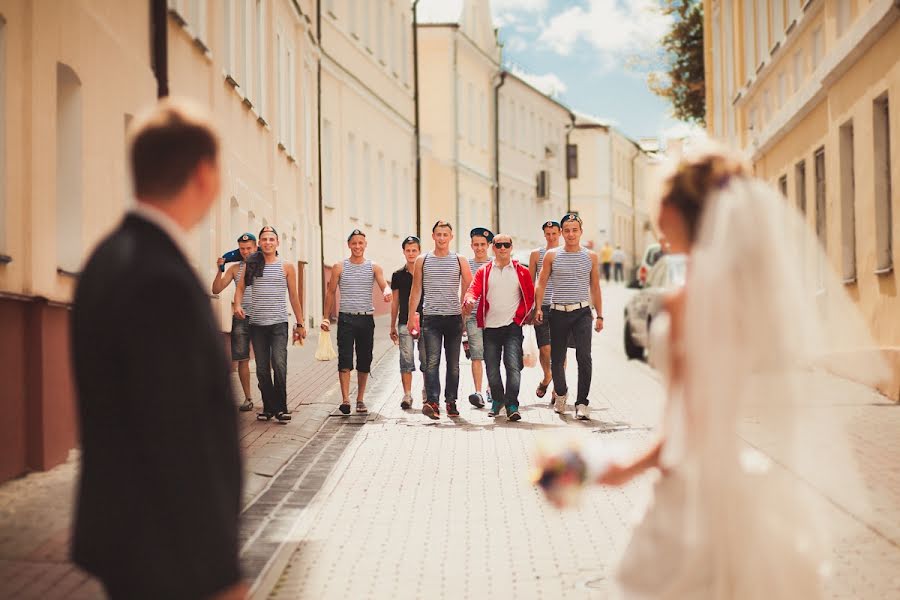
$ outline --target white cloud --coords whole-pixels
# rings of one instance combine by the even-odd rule
[[[542,14],[547,10],[548,0],[491,0],[492,15],[495,26],[500,27],[517,21],[520,14]],[[463,0],[420,0],[417,9],[419,23],[443,23],[458,22],[463,8]]]
[[[528,48],[528,44],[525,39],[519,36],[513,35],[504,42],[504,48],[509,51],[514,52],[520,52],[525,50]]]
[[[668,29],[671,19],[657,11],[658,3],[654,0],[590,0],[588,7],[577,6],[569,8],[551,18],[546,29],[538,40],[562,56],[571,54],[578,42],[584,40],[605,56],[597,57],[605,62],[613,60],[625,53],[632,52],[656,44]]]
[[[532,74],[524,71],[514,66],[509,68],[513,74],[548,96],[557,97],[562,94],[568,89],[566,84],[554,73],[547,73],[542,75]]]

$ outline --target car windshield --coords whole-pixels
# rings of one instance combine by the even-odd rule
[[[647,265],[651,267],[655,265],[663,254],[660,246],[656,245],[648,248],[646,260]]]

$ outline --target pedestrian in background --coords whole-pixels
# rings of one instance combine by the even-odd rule
[[[296,320],[295,331],[302,338],[306,338],[306,330],[298,295],[296,269],[293,265],[282,260],[278,255],[279,237],[274,227],[264,225],[259,234],[260,251],[248,258],[248,263],[238,283],[234,303],[234,314],[241,319],[246,317],[242,307],[242,298],[251,286],[252,313],[250,317],[251,340],[256,361],[258,385],[263,399],[263,411],[257,414],[257,419],[267,421],[274,417],[281,424],[291,420],[286,394],[288,329],[288,315],[286,303],[289,298]]]
[[[457,405],[459,381],[459,358],[463,327],[462,312],[462,302],[464,294],[471,282],[471,273],[468,262],[449,249],[453,234],[451,223],[439,219],[432,227],[434,250],[416,259],[413,283],[409,304],[416,307],[425,292],[420,326],[418,313],[410,312],[407,328],[420,330],[426,346],[426,365],[424,374],[427,399],[423,406],[423,414],[432,419],[438,419],[440,415],[439,400],[441,390],[439,369],[442,345],[446,358],[446,378],[444,392],[447,414],[451,417],[459,416]]]
[[[407,326],[409,318],[409,301],[415,264],[421,250],[421,242],[417,236],[407,236],[402,243],[402,247],[405,259],[405,265],[393,273],[390,283],[392,294],[391,323],[390,337],[394,342],[399,344],[399,357],[401,377],[401,381],[404,393],[401,403],[401,408],[405,410],[411,408],[413,400],[411,392],[412,380],[412,375],[415,370],[415,349],[418,345],[420,366],[423,362],[423,345],[421,338],[415,339]],[[421,313],[422,305],[421,300],[416,311]]]
[[[78,282],[72,316],[72,345],[82,453],[72,548],[73,561],[100,580],[110,598],[133,600],[214,598],[220,600],[246,598],[247,588],[241,581],[238,553],[238,520],[241,502],[241,464],[233,397],[228,380],[228,364],[206,292],[188,261],[185,243],[191,229],[202,221],[220,192],[219,138],[205,114],[184,103],[167,99],[134,122],[128,136],[129,160],[137,205],[91,255]]]
[[[249,364],[250,360],[250,317],[252,304],[250,293],[245,293],[241,303],[246,318],[240,319],[232,314],[232,324],[230,340],[231,346],[231,357],[233,365],[237,367],[239,378],[245,398],[239,409],[246,412],[252,410],[254,404],[251,397]],[[229,267],[224,273],[217,272],[212,284],[212,294],[219,294],[231,283],[237,284],[246,266],[246,259],[258,249],[256,236],[248,232],[238,237],[237,242],[242,261]],[[225,263],[225,259],[221,256],[217,261],[217,266],[222,267]]]
[[[340,301],[337,336],[338,346],[338,370],[342,399],[339,409],[342,414],[349,415],[351,411],[349,396],[350,392],[350,374],[354,367],[354,350],[356,357],[357,384],[356,413],[363,414],[368,412],[365,402],[365,391],[373,357],[375,324],[372,291],[374,283],[381,292],[384,302],[392,302],[392,293],[384,278],[382,267],[365,257],[367,242],[366,234],[355,228],[346,239],[351,256],[340,263],[334,263],[326,292],[321,330],[328,332],[331,324],[329,317],[334,307],[336,291],[340,289]]]
[[[549,319],[545,319],[542,323],[534,325],[536,339],[539,350],[539,359],[543,374],[542,382],[537,386],[535,394],[538,398],[544,398],[552,379],[550,350],[551,339],[550,334]],[[532,251],[529,260],[529,269],[533,282],[536,282],[540,274],[544,257],[548,251],[558,247],[561,230],[559,222],[554,220],[550,220],[542,224],[542,230],[546,241],[545,245]],[[545,290],[542,311],[544,315],[549,315],[549,306],[552,295],[552,282],[548,280]],[[551,406],[553,397],[551,394]]]
[[[578,384],[575,414],[577,419],[589,419],[589,394],[592,376],[591,337],[591,323],[594,322],[594,330],[600,332],[603,328],[602,299],[599,281],[599,262],[597,254],[582,247],[580,242],[583,232],[581,217],[569,212],[560,220],[564,245],[546,254],[536,292],[536,305],[541,306],[548,282],[552,279],[552,295],[549,315],[544,315],[540,308],[536,311],[535,322],[539,323],[549,316],[551,335],[551,366],[556,396],[554,410],[559,414],[565,414],[568,391],[565,370],[565,363],[569,335],[573,338],[578,366]],[[592,320],[591,309],[592,302],[596,310],[596,315]]]
[[[620,245],[617,245],[615,250],[612,255],[612,259],[614,271],[614,281],[619,282],[624,281],[624,263],[626,256]]]
[[[600,260],[602,267],[604,279],[608,282],[611,280],[611,270],[613,250],[612,246],[606,241],[600,251]]]
[[[482,331],[477,324],[475,313],[470,312],[465,319],[465,326],[468,345],[468,357],[471,362],[471,369],[475,388],[473,393],[468,396],[470,404],[476,408],[484,408],[485,402],[482,393],[483,377],[484,345]],[[475,257],[468,259],[470,270],[473,274],[483,265],[489,262],[488,250],[494,236],[491,231],[483,227],[475,227],[470,232],[471,248]],[[487,395],[490,397],[490,390]]]
[[[493,239],[494,259],[478,269],[466,294],[464,308],[468,312],[475,308],[477,324],[483,331],[485,349],[485,365],[492,395],[492,401],[489,416],[498,416],[503,406],[506,410],[509,421],[518,421],[521,417],[519,410],[519,395],[521,371],[523,367],[522,326],[531,319],[534,306],[534,287],[528,268],[511,259],[512,239],[508,234],[497,234]],[[501,359],[505,368],[506,378],[505,388],[500,371]]]

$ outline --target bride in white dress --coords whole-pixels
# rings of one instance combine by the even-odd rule
[[[797,408],[817,401],[807,387],[814,371],[823,367],[871,384],[886,375],[886,367],[873,347],[864,323],[831,270],[810,228],[784,198],[764,183],[752,178],[743,163],[717,150],[682,162],[665,183],[657,224],[673,252],[688,255],[688,273],[685,287],[667,300],[667,317],[654,321],[655,357],[667,380],[668,398],[658,442],[633,460],[605,466],[596,483],[620,486],[650,468],[659,471],[652,499],[623,556],[617,576],[625,598],[794,600],[822,598],[822,578],[827,572],[828,524],[804,498],[803,483],[790,469],[804,465],[833,468],[841,453],[830,454],[824,466],[804,437],[805,421],[794,416]],[[741,438],[741,428],[748,423],[763,433],[782,464],[774,465]],[[849,444],[837,427],[829,438],[850,462]],[[846,489],[864,490],[862,483],[849,478]]]

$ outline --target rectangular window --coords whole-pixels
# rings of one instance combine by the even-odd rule
[[[760,65],[765,62],[768,54],[769,47],[768,14],[768,0],[757,0],[756,5],[756,15],[757,23],[756,27],[757,35],[757,42],[756,46],[757,52],[757,64]]]
[[[386,190],[387,182],[385,168],[385,160],[383,152],[379,152],[377,158],[378,180],[377,184],[378,188],[378,205],[376,208],[378,215],[378,223],[380,231],[386,231],[388,218],[387,192]]]
[[[81,237],[82,223],[82,208],[83,114],[81,81],[70,67],[57,62],[56,143],[56,254],[58,268],[70,273],[77,273],[81,261],[82,241]]]
[[[392,215],[391,232],[396,235],[399,235],[401,226],[400,219],[400,213],[402,200],[399,196],[398,183],[398,170],[396,161],[391,161],[391,170],[390,175],[391,179],[390,196],[390,201],[392,208]],[[402,210],[406,210],[405,203]]]
[[[805,74],[804,65],[804,56],[802,48],[794,54],[793,61],[793,90],[795,93],[800,90],[804,80]]]
[[[837,4],[836,27],[838,37],[842,36],[847,30],[851,21],[851,4],[850,0],[839,0],[835,3]]]
[[[385,57],[385,53],[384,36],[385,32],[384,13],[384,8],[385,0],[375,1],[376,9],[376,21],[375,25],[376,45],[376,56],[382,64],[386,64]]]
[[[788,194],[788,184],[787,175],[782,175],[778,181],[778,189],[782,196],[786,199]]]
[[[772,34],[773,44],[781,41],[784,37],[785,26],[784,19],[784,4],[783,0],[774,0],[772,6]]]
[[[874,180],[876,240],[876,271],[883,273],[892,269],[893,265],[892,245],[893,227],[892,199],[891,160],[890,148],[891,144],[888,94],[885,93],[874,101],[873,108],[873,129],[875,182]]]
[[[0,15],[0,254],[7,253],[7,229],[9,221],[7,217],[6,200],[8,180],[6,174],[7,153],[6,148],[6,75],[7,71],[6,52],[6,21]]]
[[[777,102],[776,111],[781,109],[783,107],[785,100],[787,96],[787,74],[783,71],[778,75],[777,90]]]
[[[333,16],[335,16],[336,15],[335,10],[335,0],[325,0],[324,4],[325,10]]]
[[[374,223],[373,212],[374,198],[372,194],[371,153],[369,143],[364,141],[363,146],[362,159],[363,175],[362,200],[364,212],[364,221],[366,225],[370,226]]]
[[[266,73],[265,54],[266,49],[265,38],[265,19],[264,0],[256,0],[256,17],[255,21],[256,29],[256,67],[254,87],[256,95],[257,107],[257,113],[261,116],[263,115],[265,100],[265,71]]]
[[[332,182],[334,178],[333,172],[332,141],[332,124],[325,118],[322,123],[321,143],[322,157],[322,180],[321,184],[322,190],[323,202],[326,207],[332,208],[336,207],[337,203],[334,197]]]
[[[290,155],[296,157],[296,133],[297,129],[296,106],[296,67],[294,55],[290,50],[287,53],[288,79],[287,92],[288,127],[287,136],[287,144]]]
[[[361,37],[367,49],[371,52],[372,47],[371,38],[372,21],[371,16],[371,0],[362,0],[363,9],[362,20],[360,27],[361,31]]]
[[[851,282],[856,280],[856,248],[855,225],[855,195],[854,172],[854,133],[852,120],[839,128],[840,199],[841,213],[842,269],[842,275],[845,282]]]
[[[389,50],[388,65],[395,77],[398,75],[399,68],[398,51],[399,40],[397,30],[398,20],[392,4],[388,8],[388,19],[390,35],[389,36]]]
[[[276,34],[275,63],[276,97],[276,129],[278,141],[283,144],[285,139],[285,111],[286,103],[283,95],[285,91],[284,79],[285,75],[282,68],[283,62],[283,42],[280,32]]]
[[[744,10],[743,19],[743,52],[745,61],[744,66],[744,81],[749,82],[753,77],[755,73],[755,60],[756,52],[754,43],[755,41],[755,23],[754,6],[755,0],[745,0],[743,3]]]
[[[400,55],[399,59],[401,71],[401,79],[404,84],[408,84],[409,82],[408,74],[409,64],[409,49],[408,38],[409,32],[405,14],[401,20],[401,38]]]
[[[470,145],[475,145],[475,125],[474,86],[470,81],[467,85],[467,101],[466,105],[467,119],[467,138]]]
[[[812,71],[816,70],[821,62],[824,54],[824,38],[822,25],[812,32],[811,64]]]
[[[827,232],[826,193],[825,152],[824,147],[819,149],[815,152],[814,159],[815,191],[816,213],[816,232],[822,244],[823,248],[827,248]]]
[[[798,210],[805,215],[806,211],[806,180],[805,161],[801,161],[795,165],[794,173],[795,195],[796,205]]]
[[[250,75],[252,62],[251,57],[253,50],[252,33],[253,20],[251,17],[251,12],[249,6],[250,0],[238,0],[241,4],[240,22],[239,22],[241,31],[240,48],[240,59],[241,69],[239,82],[244,89],[245,98],[253,98],[252,94],[251,85],[252,81]]]
[[[303,115],[304,156],[303,156],[305,175],[308,180],[312,177],[313,156],[312,147],[315,131],[312,125],[313,122],[311,104],[312,88],[312,77],[308,67],[304,66],[303,87],[301,91],[303,97],[303,101],[302,105]]]
[[[190,0],[190,24],[196,38],[202,41],[206,41],[207,33],[206,21],[207,15],[207,7],[206,0]]]
[[[348,138],[346,156],[346,169],[345,180],[347,184],[347,203],[349,207],[349,217],[357,220],[360,216],[357,192],[357,155],[356,140],[353,133],[349,133]]]
[[[486,96],[483,91],[480,95],[479,108],[479,118],[480,140],[482,148],[486,150],[487,148],[487,132],[488,128],[487,123],[487,105]]]
[[[234,67],[234,54],[233,50],[234,42],[234,11],[233,0],[224,0],[223,5],[223,20],[224,40],[223,61],[226,74],[233,75]]]
[[[358,0],[347,0],[347,4],[349,28],[351,34],[358,39],[359,37],[359,23],[358,4]]]
[[[402,186],[404,198],[403,208],[402,206],[404,226],[401,236],[408,235],[412,233],[419,233],[414,231],[414,225],[413,221],[415,213],[414,196],[415,182],[409,178],[409,168],[404,168],[402,175]]]
[[[725,87],[727,95],[727,100],[730,102],[733,98],[736,85],[734,74],[734,47],[736,40],[733,34],[733,13],[734,3],[730,2],[725,2],[723,8],[722,38],[725,40]],[[731,113],[734,111],[727,111]]]

